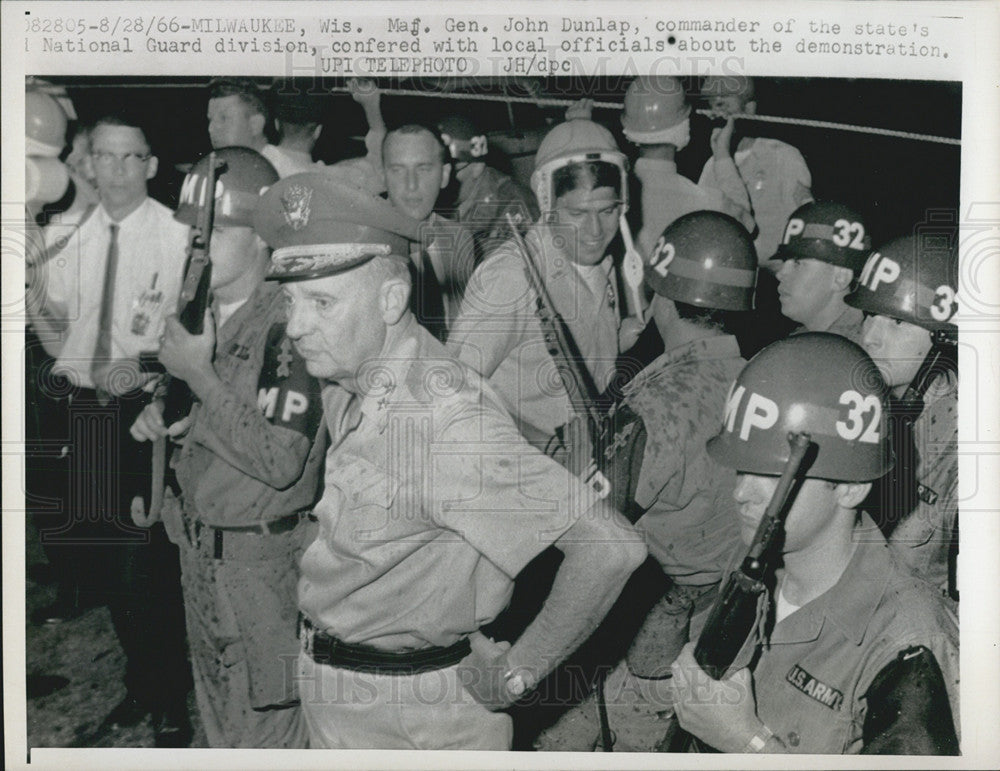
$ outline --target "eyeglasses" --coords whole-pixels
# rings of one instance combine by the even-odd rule
[[[132,152],[120,153],[115,153],[107,151],[95,151],[90,154],[95,164],[100,167],[110,168],[120,162],[126,166],[137,167],[150,159],[151,154],[147,153],[143,154]]]

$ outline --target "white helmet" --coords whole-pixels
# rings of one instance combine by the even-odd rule
[[[628,200],[628,166],[626,156],[619,150],[611,133],[604,127],[590,120],[574,119],[555,126],[542,140],[535,157],[535,169],[530,180],[542,213],[553,210],[555,198],[552,181],[554,171],[574,163],[595,162],[607,162],[619,167],[621,174],[621,192],[623,211],[627,210]]]

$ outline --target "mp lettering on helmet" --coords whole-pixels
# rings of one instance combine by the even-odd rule
[[[666,277],[668,273],[668,267],[675,257],[675,248],[672,242],[667,242],[662,235],[656,245],[652,253],[650,263],[654,270],[662,277]]]
[[[805,227],[805,223],[803,219],[799,218],[791,218],[787,224],[782,244],[788,244],[792,236],[800,235],[803,231]]]
[[[206,186],[207,178],[198,174],[189,174],[183,181],[179,196],[179,202],[182,204],[188,204],[197,207],[201,207],[205,204]],[[220,197],[224,189],[222,185],[221,178],[216,182],[215,196],[217,200]]]
[[[875,291],[881,282],[892,283],[899,277],[901,270],[900,265],[892,259],[883,257],[876,251],[867,261],[862,271],[859,281],[871,291]]]
[[[739,422],[739,438],[744,441],[748,440],[751,430],[755,428],[766,430],[772,428],[777,422],[780,412],[779,408],[776,402],[755,392],[750,392],[747,400],[742,399],[747,394],[745,386],[741,385],[732,389],[726,403],[724,423],[727,432],[733,432],[742,410],[742,417]]]

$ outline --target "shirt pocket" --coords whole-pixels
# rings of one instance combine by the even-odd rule
[[[341,510],[333,529],[334,539],[355,544],[362,550],[364,543],[382,543],[396,536],[397,525],[401,523],[401,517],[395,506],[401,486],[400,478],[385,469],[363,458],[358,457],[338,466],[336,472],[327,476],[326,483],[337,487],[342,495]]]

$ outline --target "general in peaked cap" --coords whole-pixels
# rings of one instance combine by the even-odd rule
[[[419,223],[401,213],[385,200],[343,183],[322,172],[307,172],[286,177],[271,187],[264,196],[254,218],[255,231],[274,250],[266,279],[285,282],[315,279],[351,270],[378,256],[394,256],[404,260],[409,260],[409,241],[418,239]]]

